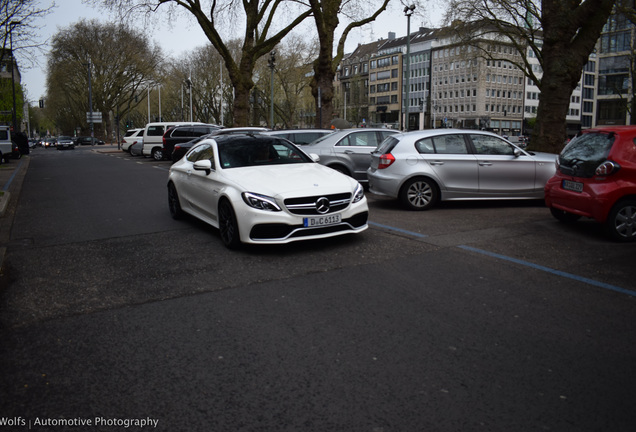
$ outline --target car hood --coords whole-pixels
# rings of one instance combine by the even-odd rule
[[[224,170],[224,175],[244,191],[262,194],[275,197],[307,196],[348,192],[352,193],[357,185],[357,181],[332,169],[316,163],[305,163],[301,164],[275,165],[256,167],[235,168]]]

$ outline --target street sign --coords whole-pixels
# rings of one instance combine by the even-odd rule
[[[90,123],[101,123],[102,121],[102,113],[100,112],[87,112],[86,115],[86,121]]]

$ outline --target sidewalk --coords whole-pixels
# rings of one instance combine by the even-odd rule
[[[6,251],[10,238],[17,201],[22,184],[30,162],[30,156],[26,155],[18,160],[13,159],[8,162],[0,164],[0,286],[2,286],[4,273],[3,264]]]

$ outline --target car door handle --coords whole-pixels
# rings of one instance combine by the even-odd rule
[[[484,161],[486,162],[480,162],[479,165],[482,166],[492,166],[492,163],[490,162]]]
[[[345,150],[344,153],[347,154],[354,154],[355,152],[351,150]]]
[[[439,161],[431,161],[430,164],[435,166],[444,165],[444,163],[445,162],[437,160]]]

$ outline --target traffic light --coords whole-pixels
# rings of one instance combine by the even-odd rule
[[[44,108],[44,101],[45,100],[41,99],[39,101],[39,108]]]

